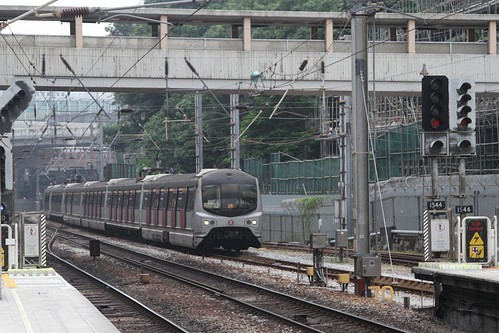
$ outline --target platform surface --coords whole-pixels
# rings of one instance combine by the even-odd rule
[[[2,279],[0,305],[0,332],[17,333],[40,333],[44,332],[51,333],[87,333],[91,332],[112,333],[119,331],[106,317],[95,308],[93,304],[89,301],[52,269],[45,270],[34,270],[23,272],[13,272],[8,274],[2,273]]]
[[[448,263],[420,263],[418,266],[411,269],[417,279],[441,283],[451,285],[457,285],[471,289],[482,289],[497,292],[499,293],[499,267],[482,267],[476,264]]]

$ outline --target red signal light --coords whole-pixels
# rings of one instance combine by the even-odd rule
[[[442,122],[439,118],[433,118],[431,121],[431,126],[433,129],[437,129],[441,126]]]

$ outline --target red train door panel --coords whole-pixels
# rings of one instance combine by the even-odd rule
[[[146,214],[146,224],[149,225],[151,224],[151,194],[152,190],[146,190],[144,194],[144,200],[143,209],[145,210]]]
[[[185,219],[186,201],[187,189],[185,188],[180,188],[178,189],[177,200],[176,215],[177,221],[179,224],[180,228],[185,229]]]
[[[168,191],[168,203],[169,201],[168,209],[168,213],[170,221],[170,227],[172,228],[176,228],[177,224],[176,215],[177,192],[177,188],[169,188]]]
[[[158,209],[160,214],[159,215],[160,222],[157,222],[163,227],[165,227],[167,218],[166,216],[167,214],[167,206],[168,200],[167,202],[168,192],[164,188],[160,188],[160,196],[159,205]]]

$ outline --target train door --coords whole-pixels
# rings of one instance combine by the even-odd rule
[[[175,188],[169,188],[168,191],[168,209],[167,207],[168,212],[167,212],[170,225],[171,228],[176,228],[177,223],[176,218],[176,209],[177,193],[177,189]]]
[[[126,213],[127,221],[131,223],[132,223],[136,222],[133,219],[133,214],[135,206],[134,197],[135,199],[135,190],[130,190],[132,191],[128,191],[128,197],[127,210],[126,208],[127,214]]]
[[[108,220],[111,221],[113,220],[113,211],[114,195],[114,191],[110,191],[108,194],[108,200],[107,204],[108,208]]]
[[[161,226],[165,227],[167,224],[167,206],[168,202],[167,197],[168,199],[168,193],[167,189],[163,188],[161,188],[160,197],[160,201],[159,205],[160,215]]]
[[[123,191],[123,222],[127,223],[129,222],[128,217],[128,198],[130,195],[130,191]]]
[[[69,204],[68,200],[69,202],[68,198],[70,194],[68,193],[65,194],[66,198],[64,208],[64,213],[67,214],[69,210],[69,209],[68,203]]]
[[[186,221],[185,228],[190,229],[194,228],[193,227],[192,222],[193,224],[194,215],[195,187],[189,187],[187,188],[186,209]]]
[[[146,215],[146,224],[149,225],[151,224],[151,194],[152,190],[144,190],[144,195],[143,210],[145,211]]]
[[[131,190],[130,201],[130,205],[129,203],[130,211],[130,219],[131,223],[135,223],[135,213],[137,198],[137,190],[133,190],[132,192]]]
[[[86,192],[82,192],[82,207],[83,205],[82,213],[83,211],[83,216],[87,218],[88,216],[88,201],[87,194]]]
[[[101,199],[101,192],[97,191],[95,193],[95,197],[94,201],[95,205],[95,217],[98,219],[100,219],[100,215]]]
[[[118,221],[121,222],[123,221],[123,212],[124,196],[124,192],[123,190],[119,190],[118,193],[118,198],[117,209],[118,213],[117,218],[118,216]]]
[[[185,229],[186,205],[187,201],[186,199],[187,193],[187,189],[185,188],[178,188],[177,197],[176,215],[176,219],[178,224],[181,229]]]
[[[152,189],[152,198],[151,207],[152,205],[151,214],[151,224],[156,226],[159,224],[158,217],[158,213],[159,193],[159,189]]]
[[[73,202],[74,194],[73,192],[69,194],[69,198],[68,202],[69,206],[69,213],[72,217],[73,213]]]
[[[89,192],[90,198],[91,216],[93,218],[97,217],[96,216],[96,193],[94,192]]]
[[[113,191],[113,221],[117,222],[119,218],[118,213],[118,208],[120,191]]]

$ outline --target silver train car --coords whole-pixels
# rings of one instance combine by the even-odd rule
[[[124,234],[137,235],[143,239],[183,247],[205,250],[220,248],[237,251],[261,247],[261,233],[262,203],[257,179],[242,171],[231,169],[204,169],[196,174],[166,174],[150,175],[137,179],[120,178],[104,182],[91,182],[49,186],[44,193],[43,205],[45,213],[49,219],[66,223],[79,227],[100,230],[115,234]]]

